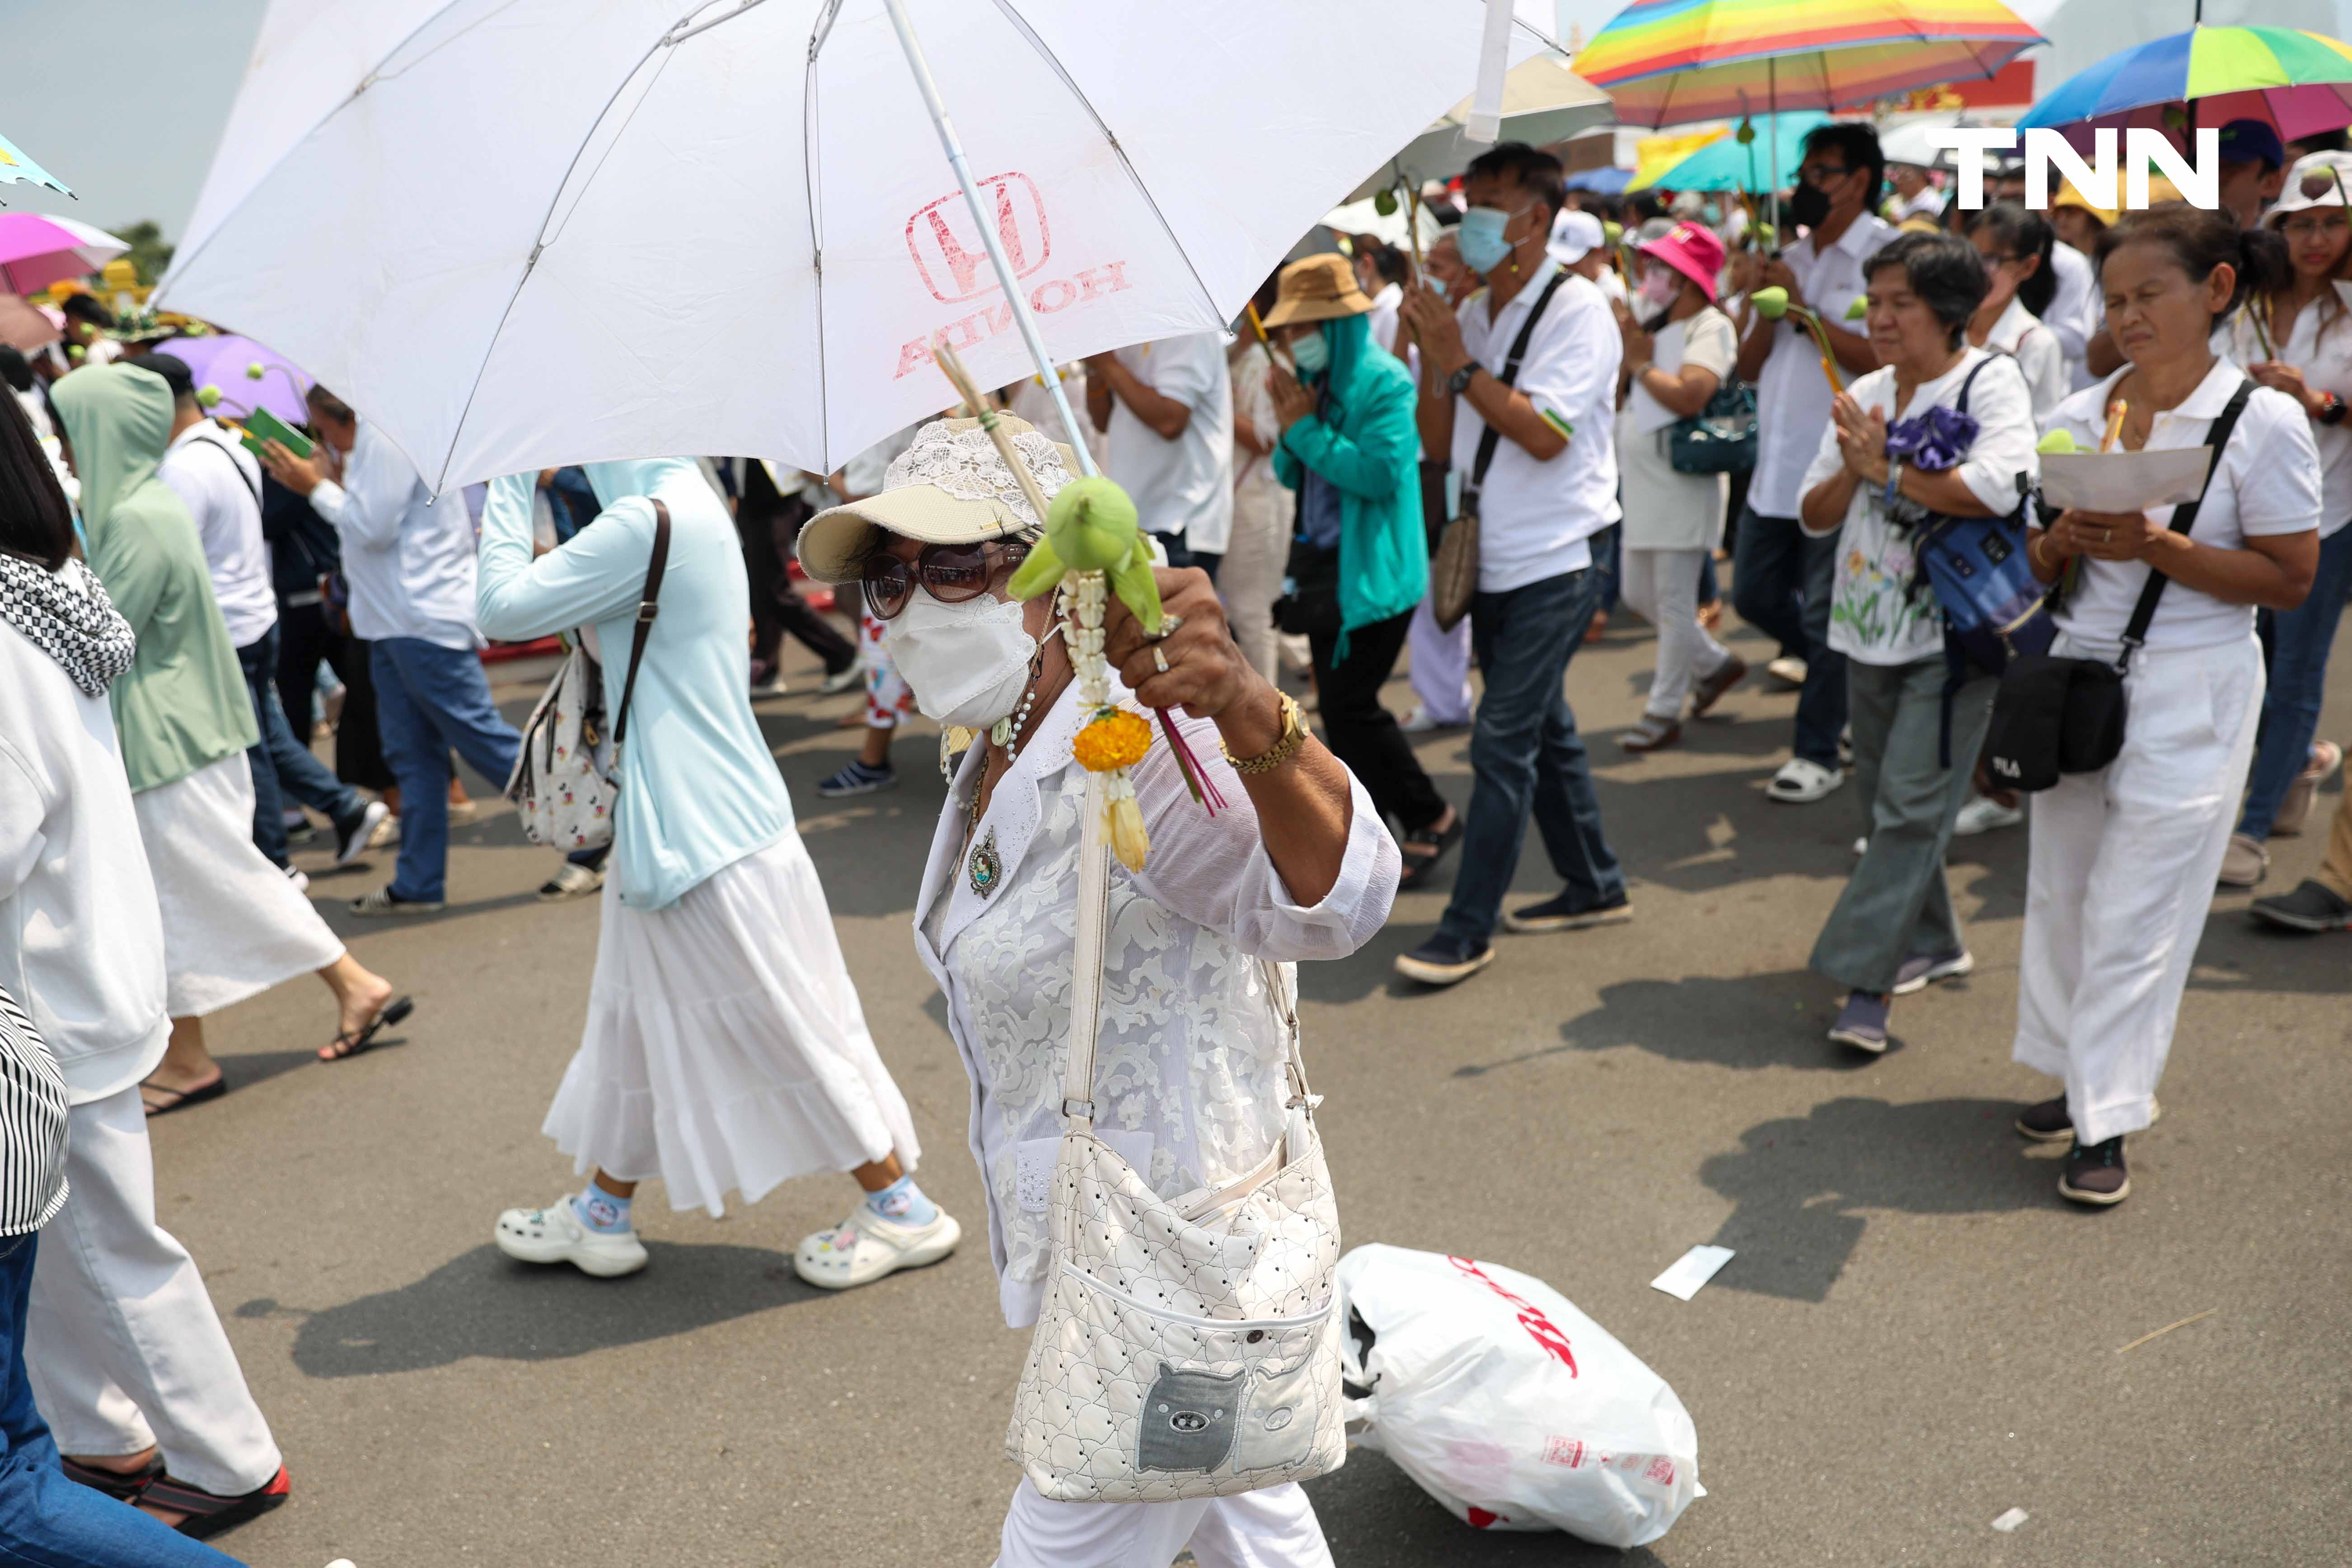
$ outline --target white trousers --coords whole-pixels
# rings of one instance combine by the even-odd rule
[[[68,1202],[43,1230],[30,1292],[25,1359],[35,1400],[65,1455],[119,1458],[158,1446],[173,1478],[214,1493],[236,1496],[268,1484],[281,1466],[279,1450],[252,1398],[202,1279],[187,1252],[156,1220],[152,1155],[142,1103],[135,1087],[72,1109],[68,1117]]]
[[[1004,1523],[995,1568],[1164,1568],[1188,1546],[1202,1568],[1332,1568],[1333,1560],[1309,1500],[1297,1482],[1222,1498],[1157,1503],[1080,1503],[1046,1500],[1024,1477],[1013,1494]]]
[[[2087,1144],[2146,1129],[2250,764],[2265,683],[2259,646],[2250,635],[2242,643],[2178,650],[2142,649],[2127,673],[2126,740],[2117,759],[2099,773],[2071,775],[2032,799],[2015,1060],[2062,1080],[2077,1138]],[[2093,648],[2062,637],[2055,651],[2078,657],[2112,657],[2112,648]]]
[[[1471,721],[1473,694],[1469,676],[1472,656],[1470,617],[1466,616],[1449,632],[1438,627],[1430,599],[1426,595],[1415,610],[1409,629],[1410,682],[1425,714],[1434,722],[1448,726],[1464,726]]]
[[[1702,549],[1626,548],[1621,552],[1620,597],[1657,629],[1657,663],[1645,709],[1648,715],[1678,721],[1694,680],[1716,672],[1733,656],[1696,619],[1698,581],[1707,552]]]

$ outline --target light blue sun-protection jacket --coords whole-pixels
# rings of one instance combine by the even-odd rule
[[[654,497],[666,504],[673,528],[659,605],[627,719],[614,851],[622,902],[635,910],[666,908],[717,871],[770,845],[793,827],[788,795],[749,704],[749,591],[740,542],[725,506],[694,464],[675,458],[585,464],[586,475],[604,510],[568,542],[533,560],[531,476],[510,476],[493,482],[482,519],[478,549],[478,619],[485,637],[522,641],[589,624],[597,629],[607,713],[618,714],[635,624],[655,538]]]

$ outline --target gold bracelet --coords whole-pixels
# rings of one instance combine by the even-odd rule
[[[1274,745],[1257,755],[1246,758],[1236,758],[1220,737],[1220,746],[1229,764],[1240,774],[1245,776],[1270,773],[1291,760],[1304,745],[1307,736],[1302,712],[1297,702],[1286,692],[1278,692],[1283,712],[1283,725],[1280,736]]]

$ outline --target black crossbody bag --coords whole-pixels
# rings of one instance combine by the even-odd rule
[[[2126,676],[2133,655],[2143,644],[2168,577],[2152,568],[2125,632],[2119,656],[2113,662],[2042,654],[2013,657],[2001,679],[1986,746],[1987,770],[1994,785],[2023,794],[2050,789],[2065,774],[2099,772],[2114,761],[2123,746],[2126,718]],[[2255,385],[2243,380],[2208,430],[2211,458],[2199,500],[2177,506],[2168,529],[2176,534],[2189,534],[2221,464],[2223,453]],[[2062,589],[2054,584],[2049,600],[2054,611]]]

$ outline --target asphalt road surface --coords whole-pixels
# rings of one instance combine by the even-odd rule
[[[1636,719],[1654,644],[1622,626],[1572,667],[1570,694],[1592,742],[1609,834],[1633,878],[1634,921],[1583,934],[1502,938],[1497,963],[1454,991],[1421,994],[1389,968],[1439,917],[1444,889],[1406,896],[1369,951],[1305,973],[1303,1021],[1347,1237],[1490,1258],[1548,1279],[1671,1382],[1695,1417],[1707,1492],[1660,1543],[1622,1555],[1557,1536],[1473,1532],[1369,1453],[1310,1487],[1339,1565],[2326,1563],[2352,1559],[2352,1313],[2347,1289],[2347,938],[2293,939],[2255,929],[2239,895],[2218,900],[2189,987],[2157,1129],[2134,1142],[2132,1200],[2089,1214],[2057,1199],[2055,1151],[2025,1147],[2009,1121],[2046,1083],[2009,1062],[2024,874],[2022,829],[1958,842],[1950,870],[1979,963],[1972,977],[1897,1003],[1890,1053],[1866,1061],[1823,1041],[1837,997],[1804,961],[1848,868],[1860,811],[1851,794],[1793,808],[1762,794],[1787,742],[1792,699],[1748,686],[1673,752],[1631,760],[1612,737]],[[915,1110],[925,1188],[967,1222],[966,1247],[942,1265],[835,1298],[802,1286],[786,1261],[798,1238],[848,1211],[848,1178],[806,1178],[722,1219],[671,1212],[656,1184],[637,1205],[652,1267],[620,1282],[509,1263],[489,1244],[499,1208],[551,1200],[575,1179],[537,1129],[582,1026],[599,919],[594,902],[536,903],[555,857],[528,845],[502,806],[455,835],[448,911],[397,924],[353,921],[340,904],[388,875],[389,862],[314,880],[312,895],[362,958],[418,1000],[398,1042],[349,1064],[313,1062],[334,1021],[323,987],[294,982],[210,1021],[236,1092],[154,1126],[161,1215],[196,1256],[295,1479],[291,1503],[221,1543],[264,1568],[514,1565],[987,1564],[1014,1474],[1001,1442],[1024,1338],[1001,1325],[965,1135],[967,1085],[907,926],[941,788],[929,731],[902,739],[896,792],[835,804],[814,790],[856,743],[802,660],[793,694],[759,703],[881,1048]],[[1687,1305],[1646,1282],[1699,1241],[1738,1255]],[[2305,837],[2277,841],[2276,891],[2315,865],[2336,796],[2331,784]],[[1457,804],[1469,795],[1465,736],[1436,734],[1421,751]],[[2342,657],[2325,734],[2352,739],[2352,673]],[[1556,887],[1532,834],[1517,888],[1540,897]],[[2210,1310],[2211,1315],[2127,1351],[2143,1334]]]

